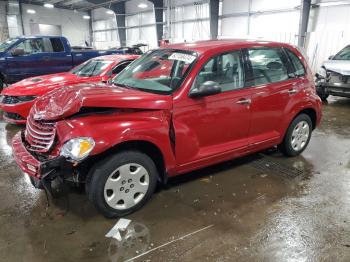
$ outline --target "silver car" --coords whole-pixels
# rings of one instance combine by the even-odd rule
[[[348,45],[339,52],[334,56],[329,57],[329,60],[325,61],[316,75],[316,83],[317,93],[324,102],[330,95],[345,97],[350,97],[350,45]]]

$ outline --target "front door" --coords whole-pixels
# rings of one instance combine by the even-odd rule
[[[45,74],[47,66],[47,59],[45,56],[45,51],[44,42],[42,38],[33,38],[24,40],[13,48],[20,48],[24,50],[24,55],[14,56],[9,52],[6,58],[7,64],[7,74],[10,81],[13,82],[17,81],[21,79],[33,76]]]
[[[173,121],[176,136],[175,149],[176,158],[179,165],[179,172],[185,172],[198,167],[221,161],[227,156],[232,156],[232,154],[243,152],[248,147],[248,134],[250,123],[250,112],[251,90],[244,88],[244,70],[241,53],[240,51],[234,51],[213,57],[206,62],[197,76],[192,87],[195,88],[208,81],[214,81],[220,85],[222,92],[218,94],[209,96],[193,98],[189,98],[187,103],[179,105],[174,104]]]

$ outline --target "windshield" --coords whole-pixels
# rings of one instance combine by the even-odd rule
[[[16,38],[10,38],[4,41],[5,42],[0,43],[0,52],[2,52],[6,50],[19,39]]]
[[[189,51],[166,49],[159,49],[148,53],[139,59],[132,63],[123,71],[119,75],[113,79],[112,83],[117,85],[141,90],[151,92],[165,94],[169,94],[178,88],[189,71],[191,66],[197,58],[197,54]]]
[[[70,72],[78,76],[96,76],[102,73],[113,61],[98,60],[94,59],[86,62],[72,69]]]
[[[339,52],[339,53],[334,56],[333,60],[350,60],[350,46],[348,46],[346,47]]]

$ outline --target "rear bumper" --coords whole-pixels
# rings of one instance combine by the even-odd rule
[[[346,83],[330,83],[325,82],[321,83],[318,83],[316,87],[317,91],[318,94],[325,95],[330,95],[346,97],[350,97],[350,84]]]
[[[2,109],[6,114],[7,112],[6,116],[4,113],[4,117],[5,121],[16,124],[25,124],[30,110],[34,103],[34,101],[28,101],[30,102],[26,102],[15,104],[9,105],[11,104],[1,104],[0,102],[0,109]],[[23,119],[20,119],[12,117],[13,114],[16,114],[22,118]]]
[[[22,171],[32,177],[38,182],[36,187],[40,187],[41,183],[45,183],[46,181],[50,181],[56,177],[62,175],[72,172],[72,164],[63,157],[59,157],[46,161],[40,161],[31,154],[25,147],[23,141],[23,131],[19,131],[14,137],[12,141],[13,156],[17,164]]]

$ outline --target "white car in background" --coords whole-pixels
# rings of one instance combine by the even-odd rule
[[[316,83],[317,93],[324,102],[327,99],[329,95],[344,97],[350,97],[350,45],[348,45],[339,52],[334,56],[330,56],[329,60],[325,61],[321,67],[316,75]]]

